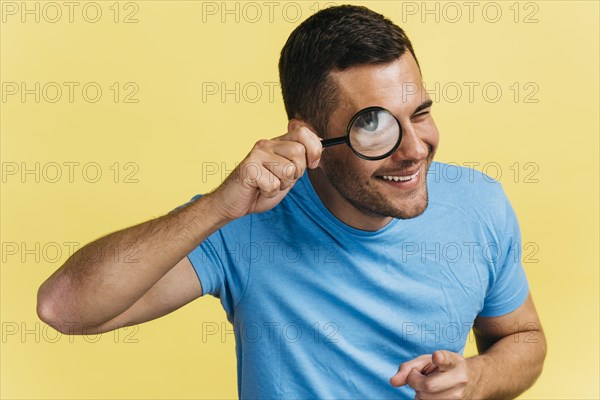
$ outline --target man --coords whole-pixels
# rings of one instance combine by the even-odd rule
[[[305,21],[292,33],[281,54],[280,71],[283,96],[289,120],[287,133],[272,140],[259,140],[234,173],[214,191],[187,203],[163,217],[108,235],[89,245],[104,250],[92,260],[82,248],[41,286],[38,295],[38,316],[63,333],[82,333],[92,325],[100,332],[141,323],[164,315],[207,293],[218,296],[235,330],[238,365],[238,389],[241,398],[316,398],[351,399],[416,398],[422,399],[509,398],[523,392],[540,375],[545,353],[545,341],[519,258],[520,234],[516,217],[499,183],[471,170],[453,183],[435,178],[441,164],[432,162],[438,143],[438,132],[431,115],[431,101],[423,88],[420,71],[412,45],[402,30],[380,15],[363,7],[343,6],[325,9]],[[398,129],[399,146],[384,157],[362,158],[353,141],[324,149],[320,139],[342,136],[351,121],[359,121],[360,128],[374,132],[382,116]],[[120,249],[134,242],[141,261],[133,266],[110,259],[111,249]],[[466,359],[461,355],[471,326],[475,333],[480,355]]]

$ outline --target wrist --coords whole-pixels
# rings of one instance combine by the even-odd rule
[[[481,399],[486,397],[485,388],[485,373],[490,369],[488,368],[489,362],[489,356],[483,354],[467,358],[466,360],[468,368],[468,384],[465,393],[465,398],[470,399]]]
[[[221,213],[216,205],[217,203],[211,194],[205,194],[180,209],[173,217],[177,219],[177,223],[181,227],[181,231],[190,236],[196,245],[225,225],[232,220],[227,218]]]
[[[196,202],[196,210],[200,215],[201,224],[205,225],[208,223],[218,229],[237,218],[231,216],[223,206],[223,201],[219,197],[215,191],[202,195]]]

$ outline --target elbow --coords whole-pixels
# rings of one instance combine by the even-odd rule
[[[547,355],[548,349],[547,341],[543,330],[540,330],[540,337],[539,348],[540,346],[539,353],[540,357],[539,366],[539,371],[537,376],[536,379],[541,375],[543,368],[544,363]]]
[[[42,297],[41,298],[38,292],[38,295],[36,311],[39,319],[45,323],[51,326],[55,329],[62,333],[66,333],[59,329],[62,324],[57,323],[57,319],[55,311],[54,312],[55,308],[49,299]]]
[[[532,352],[530,352],[531,356],[530,371],[531,377],[531,381],[528,387],[530,387],[536,382],[543,372],[543,368],[547,353],[547,343],[546,338],[544,333],[542,329],[535,331],[536,335],[528,344],[535,345],[536,349]]]
[[[68,322],[72,320],[67,311],[67,305],[60,302],[57,298],[56,289],[49,287],[48,280],[39,287],[37,294],[36,312],[39,319],[61,333],[70,335],[78,333],[75,328],[79,325],[76,321]]]

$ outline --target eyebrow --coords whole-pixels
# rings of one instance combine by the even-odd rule
[[[432,106],[433,102],[431,99],[425,101],[418,106],[413,113],[413,115],[424,109],[428,108]]]

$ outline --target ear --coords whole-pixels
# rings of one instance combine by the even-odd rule
[[[311,124],[305,121],[298,118],[293,118],[288,121],[288,132],[289,132],[300,127],[305,127],[309,129],[318,135],[318,134],[314,128]]]

